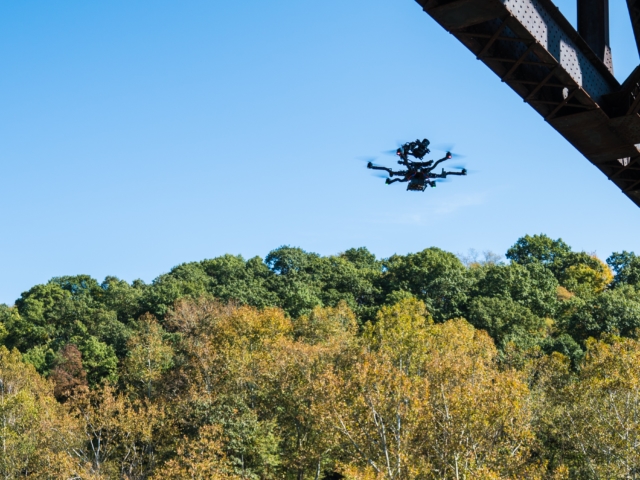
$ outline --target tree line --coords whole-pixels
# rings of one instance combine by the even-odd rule
[[[0,305],[0,473],[6,478],[168,479],[197,478],[295,479],[640,478],[640,258],[630,252],[614,253],[605,261],[543,235],[521,237],[506,253],[507,262],[492,254],[482,260],[463,258],[436,248],[379,260],[365,248],[351,249],[334,256],[322,256],[293,247],[280,247],[261,259],[229,255],[180,265],[148,284],[108,277],[101,283],[89,276],[57,277],[22,294],[13,306]]]

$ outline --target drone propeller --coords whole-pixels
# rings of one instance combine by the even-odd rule
[[[370,162],[367,164],[367,168],[376,167],[381,167],[378,165],[374,164]]]
[[[386,175],[382,173],[375,173],[372,175],[378,178],[385,178],[383,179],[389,178],[388,175]]]
[[[374,164],[373,161],[376,160],[377,157],[358,157],[355,159],[359,161],[366,162],[367,164],[367,168],[376,167],[378,167],[378,165]]]
[[[478,170],[468,170],[463,164],[459,164],[457,165],[453,165],[450,167],[458,169],[465,170],[467,175],[474,174],[478,173]]]
[[[455,149],[455,145],[454,144],[446,143],[444,144],[440,144],[434,145],[434,147],[436,150],[445,151],[451,151]]]
[[[356,160],[367,163],[375,161],[378,158],[376,157],[360,156],[362,157],[355,157],[355,161]]]
[[[440,151],[443,151],[451,155],[451,158],[465,158],[465,155],[457,154],[458,153],[453,153],[454,148],[455,150],[455,145],[451,144],[438,144],[438,145],[433,148],[435,148]]]
[[[396,148],[394,149],[386,150],[382,151],[383,154],[390,155],[397,155],[397,151],[406,143],[396,140]]]

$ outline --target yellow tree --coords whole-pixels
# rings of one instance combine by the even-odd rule
[[[512,370],[501,371],[496,364],[497,351],[490,337],[484,332],[476,330],[464,320],[455,320],[434,326],[424,314],[424,305],[411,300],[406,300],[395,306],[381,310],[376,326],[367,328],[365,347],[354,361],[326,377],[327,402],[333,409],[330,419],[334,427],[346,441],[345,448],[350,453],[341,470],[351,478],[518,478],[523,477],[534,478],[541,475],[541,466],[531,457],[531,447],[536,444],[530,421],[532,417],[529,391],[522,375]]]
[[[335,308],[316,307],[311,313],[295,320],[295,340],[289,337],[282,337],[263,352],[258,383],[264,392],[260,407],[261,415],[275,415],[281,440],[282,468],[300,480],[310,475],[317,479],[322,475],[323,467],[330,459],[330,453],[338,444],[332,430],[323,420],[325,416],[323,378],[326,373],[331,370],[337,359],[347,351],[356,339],[357,323],[353,313],[343,301]]]
[[[325,378],[324,390],[330,415],[328,421],[341,438],[345,454],[341,456],[342,464],[340,469],[343,474],[378,477],[392,479],[411,478],[411,472],[425,471],[425,466],[412,447],[412,441],[419,427],[419,415],[423,403],[417,381],[396,368],[393,364],[370,353],[362,352],[357,358],[357,362],[352,369],[347,369]]]
[[[400,370],[410,375],[419,375],[423,373],[423,366],[428,350],[428,343],[429,327],[433,322],[427,311],[423,302],[412,297],[401,301],[395,305],[382,307],[378,314],[375,325],[368,323],[365,328],[364,335],[365,343],[368,349],[389,360]]]
[[[203,426],[195,439],[184,438],[183,442],[177,447],[175,458],[168,461],[157,470],[151,480],[221,480],[226,479],[231,480],[244,478],[233,473],[234,467],[225,454],[221,437],[221,428],[217,426]]]
[[[34,478],[71,478],[83,471],[82,466],[74,456],[73,451],[79,444],[79,440],[77,426],[71,417],[66,416],[64,412],[53,396],[53,386],[38,375],[33,367],[22,362],[20,353],[16,350],[10,352],[2,345],[0,351],[0,477],[7,479],[27,477]]]
[[[582,262],[568,267],[564,273],[564,285],[572,292],[584,295],[594,295],[603,292],[607,286],[611,284],[614,278],[613,274],[609,266],[604,262],[594,255],[592,255],[587,263]]]
[[[383,308],[379,314],[375,326],[368,325],[365,329],[365,343],[359,350],[342,357],[334,369],[325,375],[323,389],[327,412],[326,421],[340,436],[346,454],[342,456],[341,472],[351,477],[396,479],[407,478],[428,468],[413,448],[413,442],[420,425],[419,416],[424,407],[423,381],[420,375],[425,352],[423,347],[429,323],[423,303],[415,300],[404,300],[397,305]]]
[[[172,437],[171,425],[167,420],[162,407],[151,403],[147,399],[131,401],[126,395],[116,393],[110,385],[85,395],[73,398],[70,403],[71,410],[81,424],[84,442],[74,450],[78,458],[85,464],[90,465],[91,474],[98,477],[113,478],[125,478],[130,480],[147,478],[157,463],[157,445],[161,440]]]
[[[164,331],[152,315],[146,314],[140,318],[138,332],[127,341],[128,353],[124,363],[125,376],[126,380],[143,391],[147,398],[151,399],[154,392],[155,385],[166,371],[172,366],[173,350],[166,340]]]
[[[590,475],[599,478],[639,478],[640,474],[640,344],[637,340],[608,337],[601,341],[589,340],[587,353],[577,379],[560,392],[559,400],[564,407],[558,418],[569,445],[573,447],[578,460],[573,464],[576,474],[584,476]]]
[[[224,305],[209,298],[177,302],[174,310],[167,318],[168,326],[180,334],[179,354],[181,359],[182,394],[176,407],[176,412],[183,412],[183,417],[189,416],[189,424],[177,420],[185,431],[213,423],[223,425],[226,451],[239,472],[252,473],[269,479],[279,462],[277,451],[278,443],[273,415],[259,415],[258,409],[263,395],[259,384],[264,366],[263,355],[283,338],[290,337],[293,327],[290,319],[286,318],[281,310],[272,308],[259,311],[255,308]]]
[[[244,390],[253,388],[259,353],[279,339],[290,335],[293,329],[292,323],[280,309],[271,308],[260,311],[250,307],[236,307],[222,304],[217,301],[204,297],[199,299],[179,301],[166,320],[168,324],[182,335],[182,353],[186,358],[189,371],[187,377],[194,395],[214,400],[219,390],[231,388]]]
[[[476,330],[464,320],[452,320],[440,325],[431,326],[428,342],[429,350],[424,366],[424,373],[427,401],[421,416],[422,428],[416,440],[420,445],[421,453],[430,465],[430,476],[434,478],[465,478],[472,475],[487,478],[535,478],[542,474],[542,466],[531,456],[531,450],[536,444],[532,424],[533,414],[530,393],[523,374],[510,369],[500,370],[496,364],[497,351],[487,332]]]

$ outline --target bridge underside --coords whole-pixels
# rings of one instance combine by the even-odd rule
[[[429,15],[459,40],[516,92],[552,126],[624,192],[636,205],[640,206],[640,68],[639,66],[622,85],[613,77],[610,56],[599,57],[564,17],[550,0],[416,0]],[[628,0],[630,13],[635,6],[636,0]]]

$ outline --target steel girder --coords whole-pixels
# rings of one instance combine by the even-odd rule
[[[551,0],[416,0],[427,13],[468,48],[518,94],[592,163],[620,188],[633,202],[640,206],[640,79],[640,66],[621,86],[607,66],[560,12]],[[640,4],[640,0],[627,0],[632,3]]]
[[[640,54],[640,0],[627,0],[627,3],[630,15],[637,46]]]
[[[577,16],[578,32],[590,47],[605,64],[612,73],[613,71],[613,66],[610,47],[609,22],[609,0],[577,0]]]

